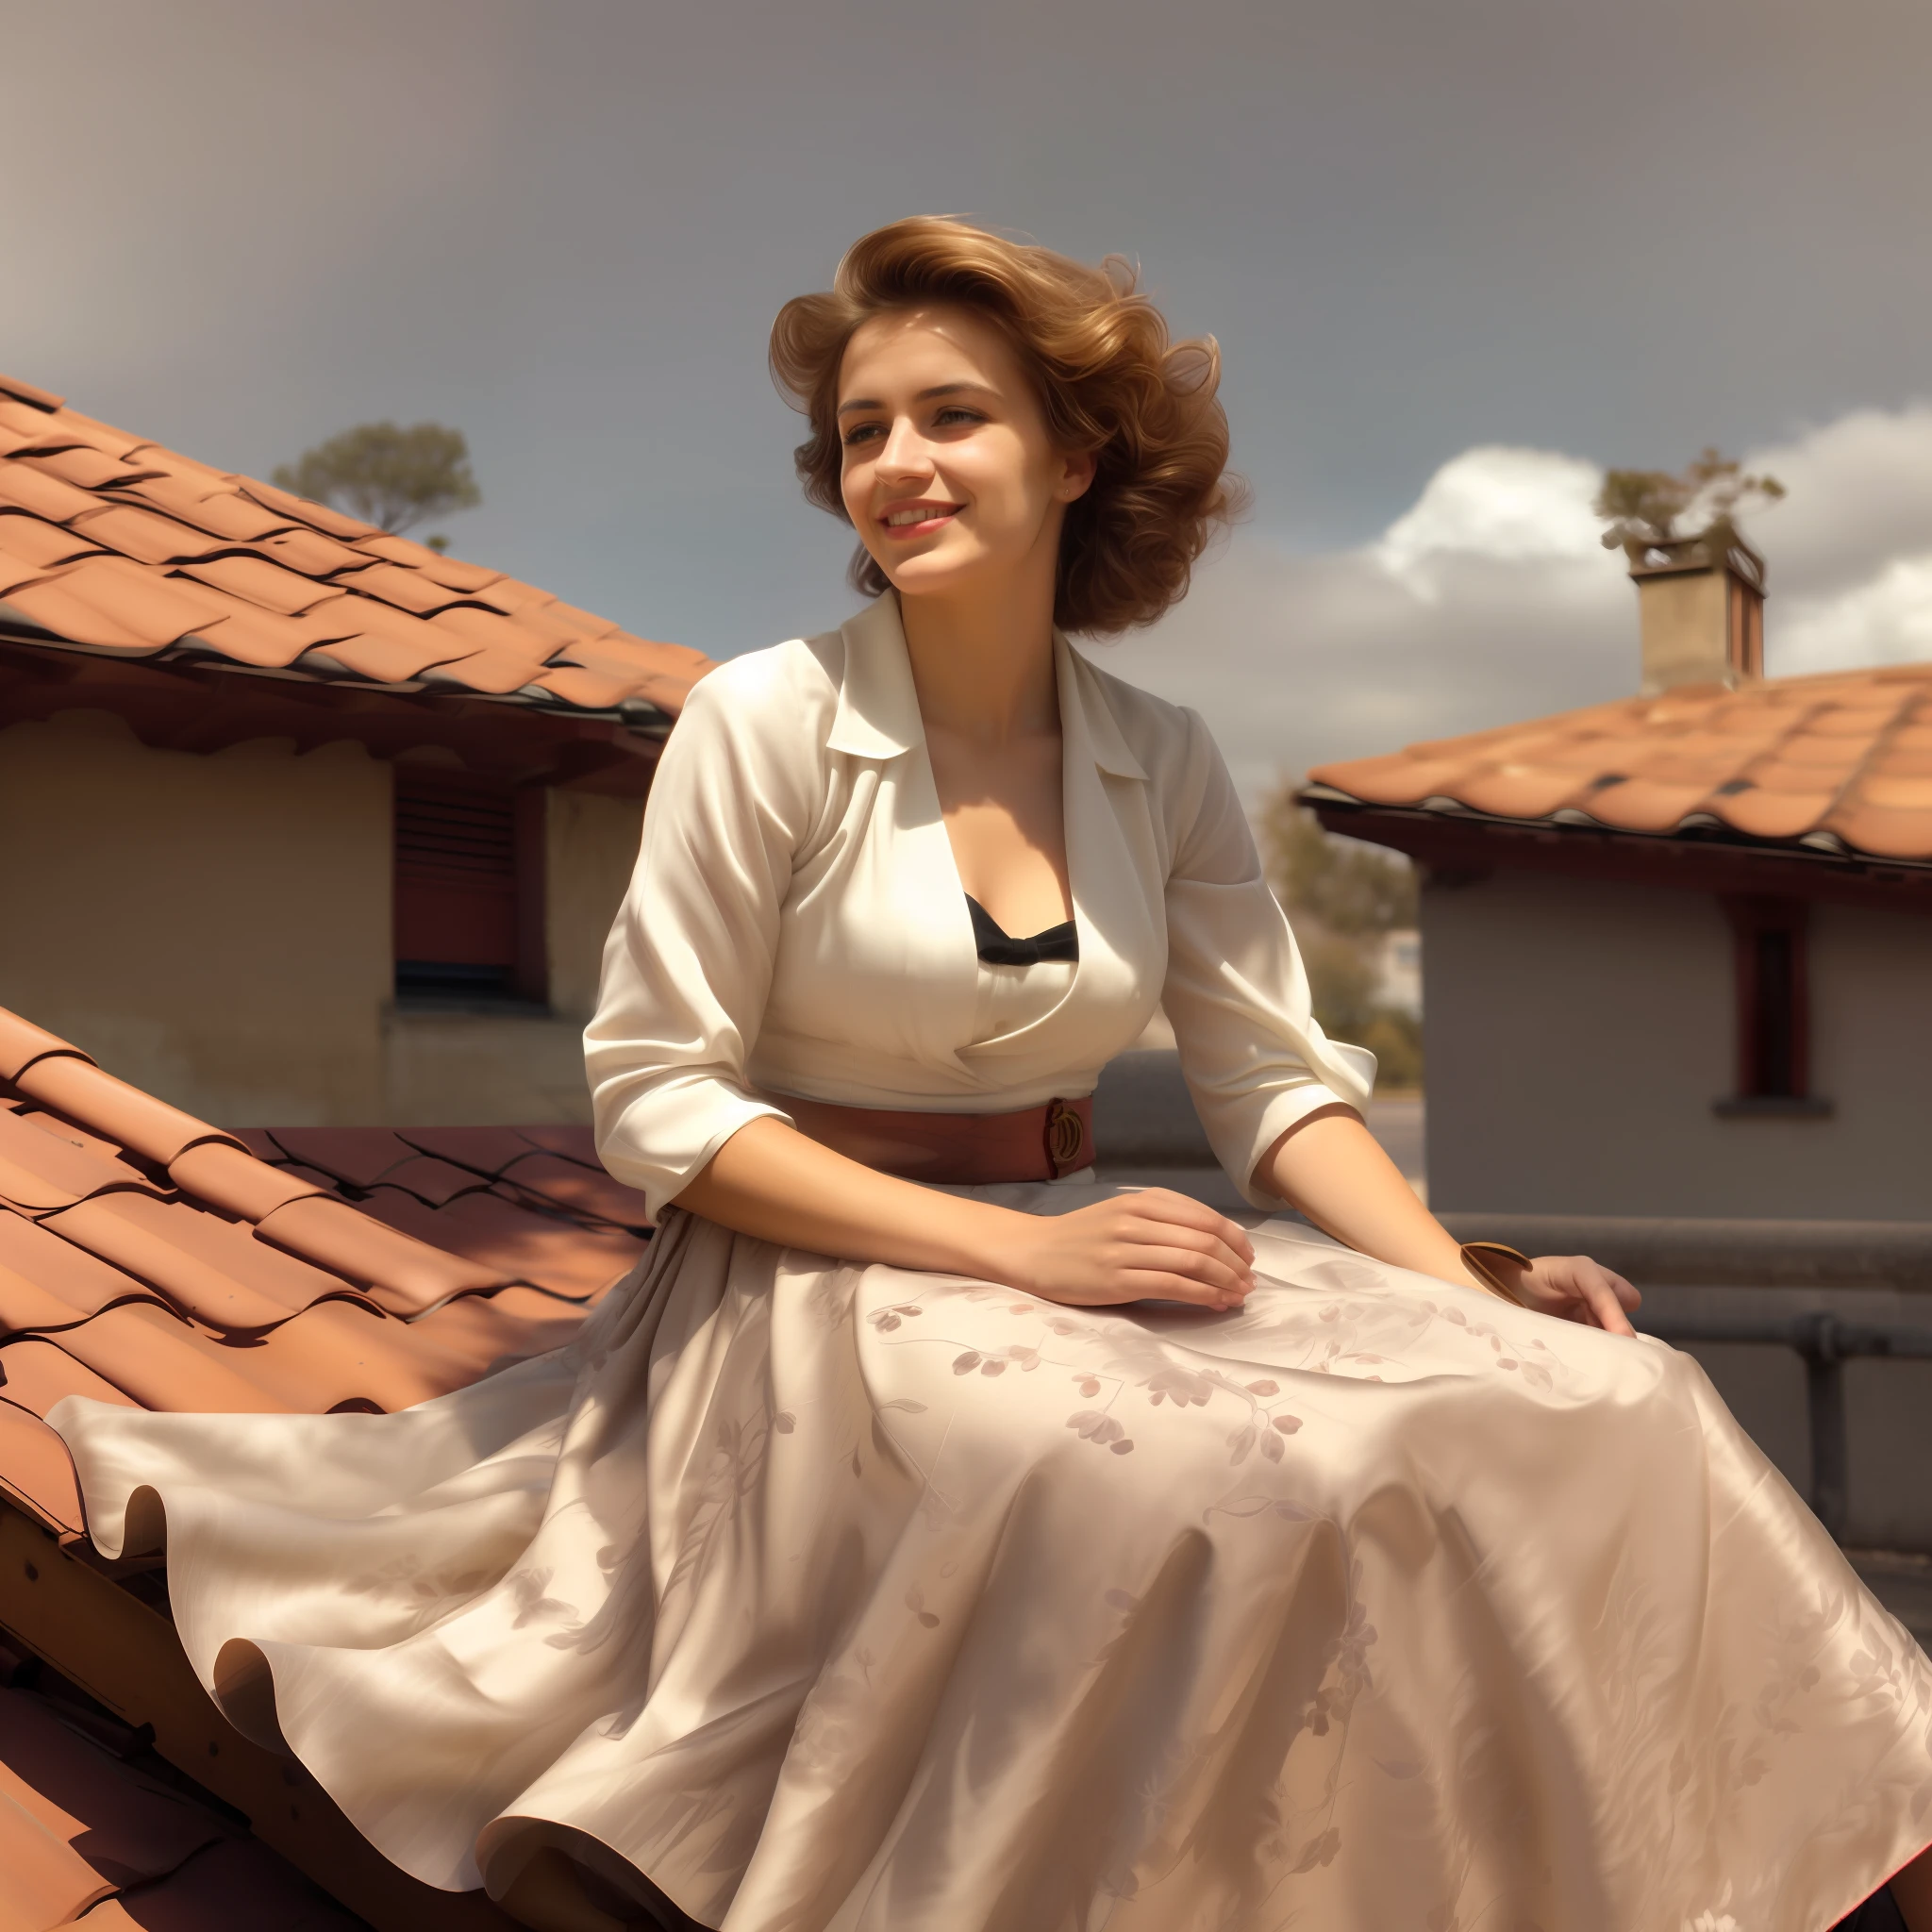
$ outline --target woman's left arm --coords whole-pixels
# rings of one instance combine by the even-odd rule
[[[1291,1204],[1323,1230],[1349,1246],[1380,1261],[1452,1282],[1484,1287],[1462,1261],[1458,1243],[1425,1208],[1353,1108],[1337,1104],[1308,1113],[1276,1139],[1254,1170],[1256,1184]],[[1626,1335],[1635,1333],[1628,1317],[1641,1299],[1631,1283],[1586,1257],[1542,1257],[1526,1269],[1512,1270],[1507,1285],[1520,1302],[1534,1309]]]

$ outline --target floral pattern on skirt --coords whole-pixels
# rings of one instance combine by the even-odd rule
[[[396,1416],[163,1416],[70,1400],[53,1417],[75,1453],[97,1544],[165,1507],[172,1603],[189,1657],[243,1729],[291,1747],[381,1850],[433,1885],[502,1889],[538,1842],[560,1843],[620,1888],[642,1872],[697,1920],[736,1932],[1822,1932],[1932,1838],[1932,1671],[1682,1353],[1551,1320],[1364,1258],[1287,1221],[1256,1230],[1258,1286],[1243,1311],[1069,1308],[993,1285],[788,1252],[673,1211],[639,1268],[567,1348]],[[1034,1212],[1081,1206],[1091,1188],[974,1190]]]

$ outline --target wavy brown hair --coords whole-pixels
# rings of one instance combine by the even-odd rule
[[[779,311],[771,335],[770,362],[776,385],[811,425],[793,457],[808,500],[849,522],[841,489],[843,450],[836,418],[841,356],[856,328],[874,316],[943,302],[972,308],[1001,328],[1034,382],[1055,446],[1096,456],[1094,482],[1068,509],[1058,561],[1054,621],[1065,630],[1106,634],[1150,623],[1186,593],[1192,565],[1213,535],[1245,506],[1247,487],[1225,470],[1229,429],[1217,393],[1221,355],[1211,336],[1174,342],[1159,310],[1138,290],[1134,267],[1117,256],[1095,267],[949,219],[919,216],[875,230],[856,242],[840,263],[831,291],[795,297]],[[874,596],[890,587],[885,572],[861,544],[849,569],[854,587]]]

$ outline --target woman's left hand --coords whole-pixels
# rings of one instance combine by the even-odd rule
[[[1527,1270],[1510,1269],[1508,1286],[1523,1304],[1541,1313],[1599,1327],[1620,1335],[1635,1335],[1628,1314],[1641,1305],[1641,1292],[1624,1278],[1584,1256],[1547,1256],[1537,1258]]]

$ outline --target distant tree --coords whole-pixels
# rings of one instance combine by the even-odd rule
[[[1295,929],[1318,1021],[1334,1037],[1367,1047],[1377,1056],[1382,1089],[1420,1086],[1423,1074],[1422,1032],[1416,1016],[1381,1001],[1378,950],[1387,933],[1414,927],[1419,918],[1415,871],[1407,859],[1385,849],[1330,834],[1297,798],[1297,782],[1285,778],[1263,805],[1261,828],[1269,878]]]
[[[1607,472],[1593,509],[1607,524],[1602,539],[1605,548],[1624,548],[1634,560],[1648,546],[1708,534],[1726,543],[1736,535],[1735,518],[1748,509],[1766,508],[1784,497],[1786,489],[1774,475],[1744,475],[1738,460],[1725,458],[1713,447],[1707,447],[1680,473],[1613,469]],[[1683,521],[1694,515],[1699,520],[1695,529],[1681,528]]]
[[[392,533],[404,532],[425,519],[476,507],[483,499],[471,470],[466,440],[460,431],[426,421],[405,428],[387,421],[356,426],[306,452],[295,464],[276,467],[270,480],[291,493],[338,508]],[[428,545],[441,551],[448,540],[432,538]]]
[[[1296,798],[1297,784],[1285,779],[1262,808],[1270,880],[1286,909],[1315,921],[1334,934],[1354,938],[1375,936],[1417,924],[1417,891],[1413,869],[1406,858],[1379,847],[1330,834]]]

